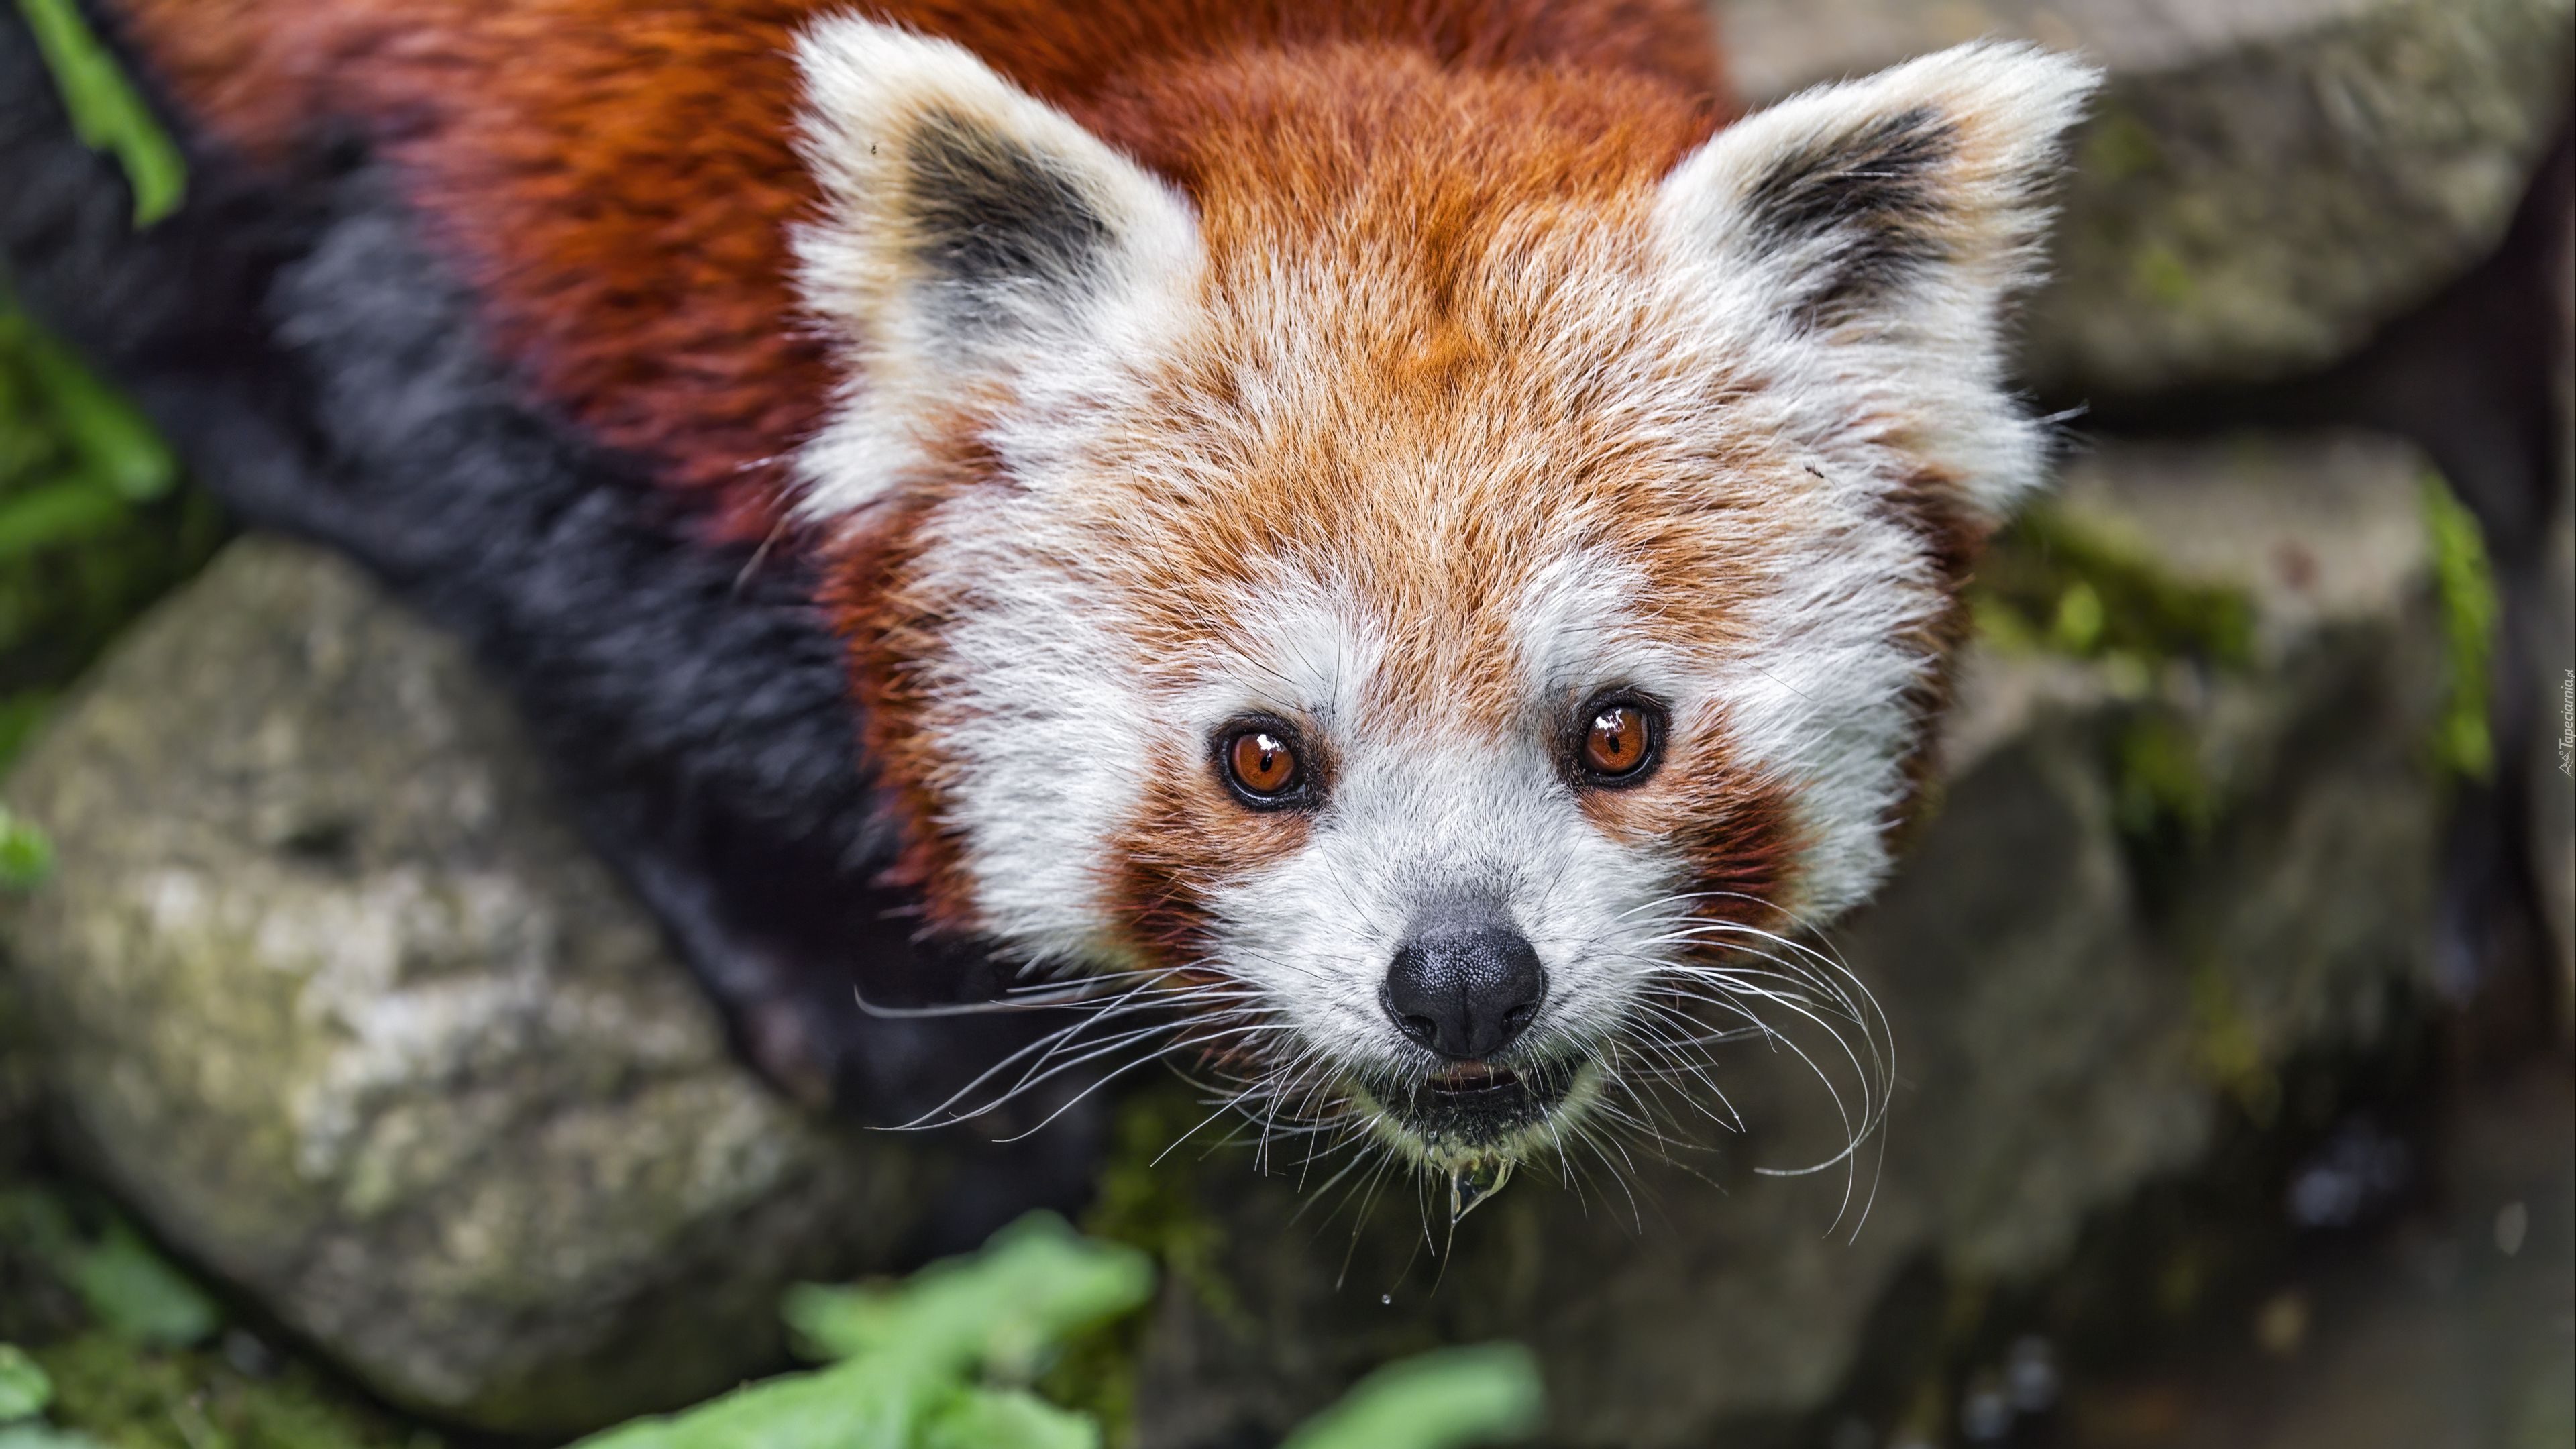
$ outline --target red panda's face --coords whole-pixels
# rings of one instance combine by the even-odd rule
[[[850,337],[853,383],[837,422],[805,454],[810,509],[845,540],[840,589],[878,763],[915,816],[913,868],[937,915],[1041,961],[1144,974],[1194,1013],[1185,1036],[1263,1112],[1339,1124],[1449,1169],[1554,1149],[1628,1071],[1671,1068],[1680,1001],[1743,1012],[1843,991],[1790,938],[1864,897],[1881,877],[1936,691],[1964,553],[2040,469],[2041,442],[1998,385],[1995,303],[2026,269],[2038,184],[2086,74],[2035,52],[1972,49],[1783,105],[1683,155],[1592,156],[1582,106],[1529,79],[1463,84],[1443,100],[1469,141],[1376,119],[1370,144],[1325,145],[1278,117],[1190,153],[1195,204],[951,47],[850,20],[809,36],[810,154],[838,209],[801,239],[809,299]],[[1350,56],[1272,76],[1281,91],[1361,87]],[[1278,100],[1234,74],[1210,81],[1240,112]]]

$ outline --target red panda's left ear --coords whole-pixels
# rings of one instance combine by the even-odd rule
[[[2063,140],[2100,78],[2090,65],[2028,45],[1977,43],[1930,55],[1859,81],[1814,88],[1736,122],[1686,158],[1661,184],[1653,219],[1659,249],[1747,345],[1845,379],[1949,436],[1946,459],[1979,501],[1998,513],[2035,479],[2040,450],[2004,394],[2003,302],[2038,278],[2051,189],[2062,167]]]
[[[1037,362],[1116,343],[1164,322],[1195,286],[1202,258],[1196,216],[1183,197],[1060,112],[1011,85],[966,50],[950,42],[847,16],[824,20],[801,35],[796,55],[808,91],[799,150],[821,183],[824,211],[795,235],[804,301],[839,336],[880,428],[899,430],[906,407],[952,403],[984,389],[1009,390]]]

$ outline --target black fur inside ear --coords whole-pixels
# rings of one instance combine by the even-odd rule
[[[1035,289],[1048,294],[1089,293],[1099,278],[1112,236],[1109,223],[1066,170],[1017,142],[941,109],[923,116],[907,142],[903,176],[914,255],[949,296],[952,323],[985,329],[1002,322],[1009,299]]]
[[[1818,328],[1845,321],[1886,299],[1952,253],[1943,224],[1943,168],[1958,151],[1957,127],[1940,112],[1927,106],[1882,117],[1781,157],[1746,195],[1745,207],[1758,245],[1766,253],[1818,260],[1802,270],[1804,283],[1795,294],[1794,315],[1801,327]]]

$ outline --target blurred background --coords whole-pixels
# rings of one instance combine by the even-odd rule
[[[2576,891],[2568,752],[2576,739],[2576,156],[2576,6],[2557,0],[1716,0],[1736,83],[1753,103],[1979,35],[2019,35],[2098,58],[2113,80],[2077,144],[2051,286],[2028,307],[2022,380],[2069,432],[2065,483],[1987,561],[1936,813],[1887,896],[1830,938],[1888,1009],[1890,1124],[1849,1178],[1757,1175],[1840,1140],[1833,1099],[1803,1072],[1749,1060],[1735,1095],[1752,1128],[1615,1182],[1519,1183],[1433,1247],[1409,1205],[1373,1215],[1254,1170],[1244,1150],[1164,1151],[1202,1115],[1185,1085],[1149,1081],[1117,1100],[1100,1135],[1082,1231],[1141,1253],[1155,1284],[1066,1315],[1067,1345],[1017,1374],[1115,1444],[1185,1449],[1270,1445],[1376,1366],[1444,1345],[1510,1339],[1535,1353],[1551,1444],[1744,1449],[2563,1449],[2576,1444]],[[233,527],[130,406],[0,292],[0,1304],[0,1445],[278,1446],[552,1443],[787,1363],[776,1303],[794,1278],[916,1266],[918,1208],[973,1150],[852,1133],[805,1116],[754,1080],[650,921],[581,845],[510,710],[453,645],[326,556]],[[19,1364],[49,1417],[8,1427]]]

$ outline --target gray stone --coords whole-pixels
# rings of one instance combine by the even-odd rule
[[[253,537],[134,630],[14,771],[7,797],[54,838],[59,868],[8,920],[17,985],[44,1041],[48,1093],[64,1137],[168,1239],[397,1402],[480,1427],[555,1435],[716,1392],[778,1353],[777,1292],[788,1279],[880,1263],[933,1185],[907,1141],[840,1138],[806,1120],[731,1059],[720,1022],[642,911],[571,834],[512,715],[447,639],[402,614],[344,564],[298,545]]]
[[[2545,581],[2548,611],[2534,623],[2540,642],[2538,665],[2552,674],[2537,682],[2541,719],[2533,733],[2532,758],[2525,764],[2531,792],[2529,836],[2555,971],[2561,1040],[2576,1042],[2576,616],[2576,529],[2576,514],[2564,497],[2554,519]]]
[[[2096,396],[2190,384],[2276,378],[2334,360],[2483,257],[2499,241],[2536,162],[2566,118],[2576,49],[2576,5],[2564,0],[1891,0],[1714,0],[1738,83],[1757,101],[1978,36],[2017,36],[2091,55],[2112,72],[2095,118],[2080,135],[2054,262],[2059,281],[2032,302],[2025,334],[2025,375],[2056,395]]]
[[[0,1180],[21,1171],[32,1155],[37,1137],[38,1076],[35,1065],[35,1033],[21,996],[7,968],[5,954],[0,954]]]
[[[2539,606],[2529,626],[2536,637],[2535,665],[2556,675],[2536,681],[2542,717],[2532,731],[2533,757],[2526,766],[2532,794],[2530,827],[2532,850],[2557,969],[2562,1040],[2576,1044],[2576,220],[2561,230],[2562,254],[2556,262],[2557,294],[2553,299],[2560,342],[2556,371],[2557,500],[2550,519]]]
[[[2067,1259],[2085,1222],[2198,1162],[2228,1110],[2262,1119],[2279,1108],[2281,1068],[2304,1053],[2387,1041],[2405,988],[2426,978],[2442,791],[2426,760],[2443,681],[2416,454],[2354,438],[2326,443],[2107,449],[2075,466],[2059,517],[2184,579],[2237,590],[2256,610],[2249,659],[2229,669],[2178,658],[2081,658],[1981,647],[1966,664],[1944,805],[1879,903],[1831,936],[1888,1013],[1897,1085],[1892,1113],[1852,1178],[1756,1175],[1830,1157],[1845,1138],[1829,1099],[1791,1057],[1745,1042],[1722,1050],[1714,1072],[1750,1131],[1691,1130],[1687,1106],[1670,1103],[1669,1122],[1712,1148],[1578,1155],[1573,1186],[1538,1164],[1456,1227],[1454,1255],[1434,1261],[1449,1230],[1444,1205],[1397,1179],[1364,1215],[1345,1188],[1256,1175],[1240,1152],[1164,1158],[1174,1240],[1203,1244],[1167,1287],[1141,1354],[1143,1442],[1158,1449],[1247,1440],[1281,1429],[1369,1365],[1438,1342],[1519,1337],[1543,1355],[1560,1444],[1630,1448],[1752,1442],[1825,1402],[1853,1367],[1866,1323],[1907,1264],[1928,1262],[1968,1284],[2028,1284]],[[1848,1100],[1859,1083],[1846,1065],[1833,1072]]]

